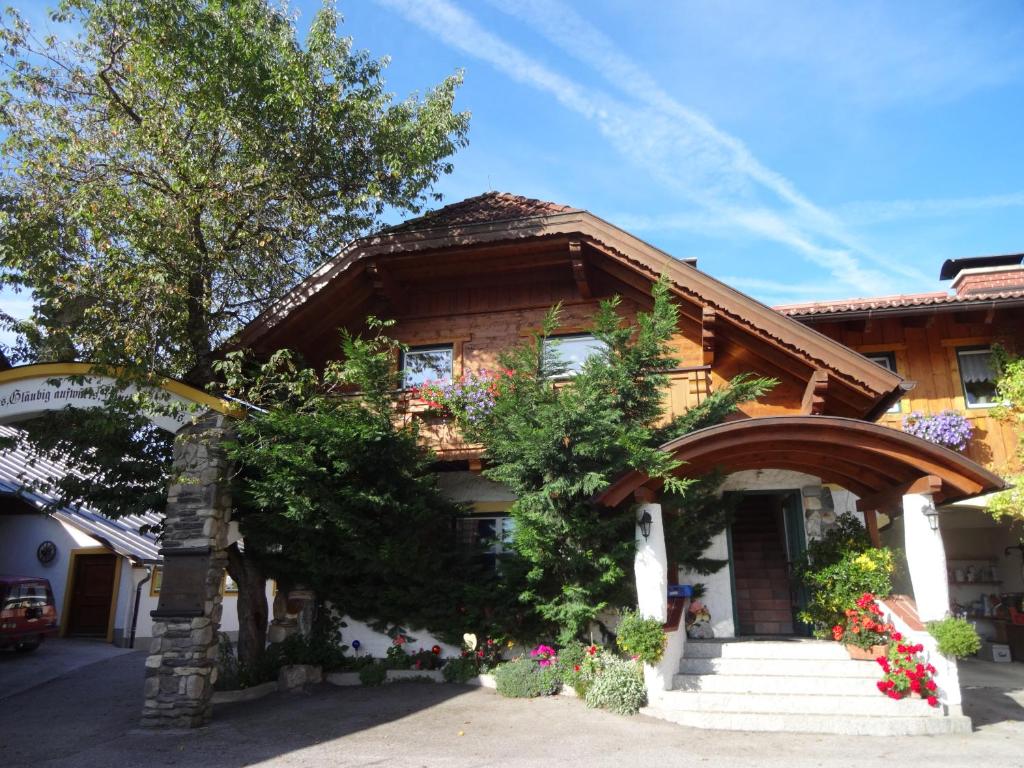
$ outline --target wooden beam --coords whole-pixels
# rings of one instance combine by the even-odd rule
[[[996,309],[995,305],[992,305],[985,314],[984,320],[984,324],[989,325],[993,324],[995,317],[996,313]]]
[[[934,496],[942,492],[943,480],[935,475],[925,475],[917,479],[891,488],[873,495],[864,497],[857,501],[857,510],[862,511],[868,511],[888,508],[892,506],[902,509],[901,498],[909,494],[928,494]]]
[[[826,398],[828,394],[830,381],[828,371],[819,368],[814,370],[806,385],[801,406],[801,413],[807,415],[822,415],[825,411]]]
[[[718,319],[718,313],[710,307],[704,306],[702,309],[702,339],[703,361],[703,365],[713,365],[715,357],[716,336],[715,332]]]
[[[867,530],[872,544],[876,549],[881,547],[880,535],[878,528],[877,513],[875,510],[865,510],[863,513]]]
[[[655,489],[645,486],[638,487],[633,493],[635,501],[640,504],[649,503],[654,503],[657,499],[657,492]]]
[[[377,261],[368,264],[366,268],[367,275],[371,282],[375,295],[387,301],[394,306],[403,306],[406,302],[406,295],[404,290],[388,271],[384,270]]]
[[[573,275],[578,290],[582,299],[591,299],[593,294],[588,276],[587,265],[582,252],[582,246],[579,240],[569,241],[568,246]]]

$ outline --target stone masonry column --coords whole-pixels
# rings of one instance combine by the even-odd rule
[[[949,610],[949,592],[944,547],[940,529],[933,530],[929,521],[929,513],[935,514],[933,495],[926,493],[910,493],[902,497],[906,557],[918,615],[925,622],[944,618]]]
[[[153,640],[146,666],[142,725],[152,727],[195,728],[210,722],[212,686],[216,676],[217,636],[221,615],[221,583],[227,560],[226,548],[231,507],[228,485],[229,462],[221,444],[231,435],[230,418],[210,411],[180,430],[175,441],[172,474],[168,494],[161,553],[165,560],[158,608],[153,611]]]
[[[662,622],[667,621],[668,567],[661,504],[653,502],[653,495],[646,489],[641,489],[635,493],[637,501],[641,502],[636,509],[636,551],[634,564],[635,578],[639,613],[644,616],[654,618]],[[650,535],[646,539],[642,534],[640,522],[646,512],[651,518]]]

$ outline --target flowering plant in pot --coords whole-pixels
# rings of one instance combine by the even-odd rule
[[[857,599],[855,607],[846,610],[844,620],[832,627],[832,635],[835,640],[844,643],[851,658],[866,660],[871,660],[886,654],[889,641],[894,628],[892,624],[883,622],[883,613],[876,602],[874,594],[866,593]]]
[[[937,685],[933,677],[936,671],[935,667],[929,663],[925,663],[920,655],[924,648],[922,644],[904,644],[900,633],[892,632],[890,636],[894,644],[890,645],[887,656],[880,656],[877,660],[885,675],[877,684],[878,689],[884,694],[894,699],[900,699],[916,694],[925,699],[929,705],[935,707],[939,706]]]
[[[973,434],[973,426],[969,420],[961,414],[953,410],[945,410],[937,415],[927,416],[919,412],[910,413],[903,419],[902,426],[904,432],[956,451],[961,451],[965,450]]]

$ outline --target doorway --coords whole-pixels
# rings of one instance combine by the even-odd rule
[[[734,596],[737,636],[790,636],[803,633],[803,628],[797,624],[796,612],[801,606],[801,595],[791,580],[792,562],[806,548],[800,491],[745,492],[738,494],[730,531],[731,555],[734,584]]]
[[[111,635],[120,558],[114,554],[105,551],[100,553],[74,552],[69,589],[70,598],[64,622],[65,627],[64,634],[77,637],[101,637],[109,640]]]

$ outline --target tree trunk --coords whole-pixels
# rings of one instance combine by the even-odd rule
[[[239,628],[237,646],[237,655],[240,663],[251,665],[261,656],[265,649],[268,624],[268,607],[266,597],[266,578],[253,558],[244,556],[236,542],[227,548],[228,558],[228,572],[238,585],[237,608]]]

